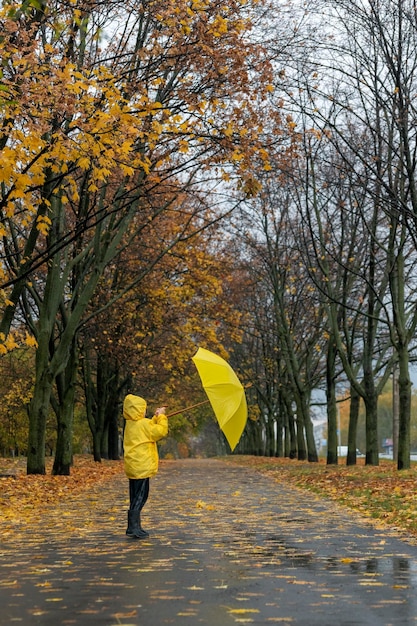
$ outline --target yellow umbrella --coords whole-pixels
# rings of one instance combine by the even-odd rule
[[[220,427],[233,451],[239,441],[245,427],[247,419],[247,407],[244,389],[232,368],[224,359],[205,349],[200,347],[192,359],[197,368],[201,380]]]

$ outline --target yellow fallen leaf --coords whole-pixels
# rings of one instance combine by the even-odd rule
[[[3,587],[12,586],[16,586],[18,583],[17,578],[16,580],[8,581],[0,581],[0,586]]]
[[[197,614],[198,613],[194,610],[190,610],[187,612],[179,612],[178,611],[177,616],[183,616],[188,617],[190,616],[195,617]]]

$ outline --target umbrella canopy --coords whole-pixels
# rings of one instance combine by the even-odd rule
[[[224,359],[205,349],[200,347],[192,359],[198,371],[203,386],[220,427],[233,451],[239,441],[247,421],[247,404],[244,389],[234,371]]]

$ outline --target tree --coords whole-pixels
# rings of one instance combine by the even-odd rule
[[[367,406],[367,463],[378,463],[377,399],[395,360],[401,361],[401,451],[398,463],[399,469],[409,464],[409,414],[410,383],[408,369],[409,356],[414,347],[415,317],[411,303],[413,290],[411,254],[415,247],[414,221],[408,219],[414,212],[414,157],[415,135],[410,121],[415,83],[415,29],[412,4],[407,2],[350,2],[336,0],[327,4],[325,14],[321,14],[321,4],[315,5],[314,24],[319,23],[319,29],[311,30],[311,38],[303,59],[296,57],[290,69],[280,76],[279,85],[289,88],[287,102],[300,136],[304,136],[306,167],[302,166],[302,201],[306,223],[311,219],[310,236],[318,241],[314,272],[320,267],[320,275],[324,281],[323,295],[329,304],[329,321],[339,354],[355,394],[363,397]],[[361,341],[358,334],[353,344],[345,333],[342,342],[340,322],[346,303],[349,320],[360,311],[364,353],[360,362],[347,352],[349,345],[357,351]],[[342,302],[333,273],[336,264],[362,292],[359,308],[351,301]],[[336,194],[335,182],[329,184],[329,166],[333,166],[334,179],[342,193]],[[358,221],[351,231],[343,227],[343,220],[349,221],[352,217]],[[343,256],[350,244],[356,255]],[[358,363],[362,365],[355,373],[351,368]],[[362,265],[356,263],[360,255],[364,255]],[[342,201],[338,207],[335,203],[338,194]],[[303,175],[308,170],[310,181]],[[333,235],[333,244],[327,240]],[[336,152],[332,155],[328,145]]]
[[[216,176],[225,181],[239,181],[241,194],[253,193],[257,186],[248,168],[255,154],[267,164],[267,153],[258,140],[261,117],[257,105],[262,99],[269,81],[269,67],[262,57],[262,47],[249,39],[250,8],[234,1],[226,8],[217,3],[157,2],[94,4],[87,8],[82,4],[67,5],[64,10],[53,2],[38,9],[29,4],[18,10],[8,4],[3,11],[7,35],[0,44],[7,50],[3,79],[4,161],[8,164],[3,173],[3,253],[8,272],[2,287],[12,286],[1,328],[6,337],[19,302],[38,343],[35,386],[30,408],[28,473],[44,473],[44,431],[53,385],[64,372],[67,382],[75,380],[69,363],[76,363],[76,338],[84,313],[107,266],[134,237],[158,232],[159,216],[172,210],[170,204],[148,203],[149,198],[156,199],[161,183],[179,191],[207,189]],[[189,214],[184,212],[182,225],[154,255],[152,266],[182,239],[187,239],[231,209],[219,204],[214,212],[205,203]],[[68,459],[58,462],[63,471],[69,471]],[[99,40],[108,27],[109,41]],[[15,163],[19,164],[17,175],[13,174]]]
[[[385,274],[389,291],[389,303],[383,299],[376,305],[385,307],[387,326],[395,357],[399,364],[400,422],[398,469],[409,467],[410,437],[410,394],[409,357],[416,326],[415,307],[410,307],[415,286],[411,278],[413,271],[412,257],[415,247],[414,221],[407,218],[415,214],[416,205],[415,182],[415,133],[411,121],[413,111],[412,94],[416,86],[414,49],[417,35],[413,13],[413,4],[406,2],[373,2],[368,5],[338,1],[333,3],[337,21],[346,38],[338,38],[333,48],[337,64],[336,71],[341,80],[338,93],[327,93],[337,103],[336,107],[361,129],[366,140],[355,144],[351,144],[351,136],[340,123],[326,122],[337,139],[335,145],[351,146],[356,163],[361,163],[367,194],[374,207],[374,218],[366,223],[379,229],[372,232],[374,250],[369,262],[370,271],[377,272],[377,266],[372,264],[376,254],[385,254]],[[344,156],[347,166],[356,169],[351,159]],[[352,95],[347,102],[346,95],[349,89]],[[379,227],[383,215],[384,229]]]
[[[248,207],[244,217],[241,238],[246,244],[243,265],[250,278],[245,281],[251,286],[247,313],[249,321],[248,342],[251,347],[249,361],[258,360],[260,364],[253,368],[255,376],[257,371],[261,374],[256,381],[260,405],[265,407],[264,417],[268,416],[266,424],[274,432],[273,425],[277,414],[285,415],[280,424],[280,434],[296,414],[297,443],[291,445],[292,450],[296,449],[298,458],[317,462],[317,455],[310,412],[311,391],[318,382],[322,371],[320,365],[321,355],[317,348],[322,339],[319,321],[320,313],[306,273],[300,265],[296,241],[297,229],[293,219],[288,194],[277,185],[272,177],[266,176],[263,182],[263,191]]]
[[[93,315],[84,325],[80,334],[82,346],[83,380],[90,425],[93,435],[95,460],[112,453],[107,449],[106,416],[118,416],[122,392],[145,393],[151,403],[163,396],[171,411],[190,405],[190,358],[200,344],[221,348],[222,334],[237,337],[238,315],[225,296],[222,284],[228,284],[229,251],[224,247],[222,230],[200,231],[194,238],[192,248],[185,242],[178,244],[172,254],[166,254],[151,272],[146,273],[153,251],[148,239],[133,242],[107,270],[87,312]],[[105,409],[110,389],[115,399],[112,410]],[[170,432],[175,434],[175,423],[178,419],[171,421]]]

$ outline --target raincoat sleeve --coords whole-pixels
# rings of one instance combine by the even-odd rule
[[[168,432],[168,417],[164,414],[160,414],[158,415],[154,415],[148,423],[148,435],[151,441],[155,442],[167,436]]]

